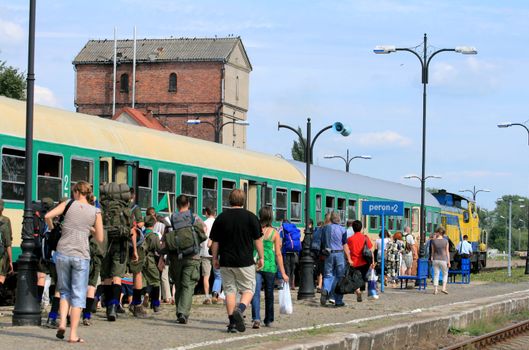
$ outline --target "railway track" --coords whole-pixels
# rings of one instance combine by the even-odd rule
[[[459,349],[464,350],[477,349],[475,350],[484,349],[499,349],[503,350],[510,349],[514,350],[521,349],[529,349],[529,320],[527,320],[486,334],[463,341],[444,348],[441,350],[455,350]]]

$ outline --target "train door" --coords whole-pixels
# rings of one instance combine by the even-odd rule
[[[99,181],[100,185],[111,182],[123,183],[127,183],[131,187],[135,188],[137,184],[137,173],[139,162],[135,161],[129,161],[112,157],[100,157],[100,179]]]
[[[420,220],[420,207],[414,207],[412,208],[411,221],[411,229],[412,233],[417,234],[420,232],[421,223]]]
[[[249,180],[240,180],[240,188],[245,192],[246,196],[246,201],[244,207],[246,209],[257,215],[258,211],[258,187],[259,183]]]

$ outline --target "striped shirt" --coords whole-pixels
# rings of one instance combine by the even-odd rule
[[[80,203],[79,201],[74,201],[68,210],[62,224],[62,234],[57,246],[57,250],[61,255],[90,259],[89,239],[90,235],[90,228],[95,225],[96,215],[101,210],[89,204]]]

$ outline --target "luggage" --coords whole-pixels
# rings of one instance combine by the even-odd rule
[[[283,251],[288,253],[289,252],[295,252],[297,253],[301,251],[301,233],[295,224],[289,223],[282,223],[283,237]]]
[[[360,271],[350,267],[347,267],[346,273],[342,278],[337,284],[335,288],[335,292],[339,294],[351,294],[355,292],[355,291],[363,286],[365,282],[363,279],[362,273]]]
[[[110,184],[101,185],[100,190],[103,225],[109,239],[128,239],[131,234],[131,229],[133,225],[132,211],[129,207],[130,195],[130,190],[127,184],[108,183]]]

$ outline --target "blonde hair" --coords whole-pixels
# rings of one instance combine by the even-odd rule
[[[246,195],[244,191],[240,189],[236,189],[232,190],[229,196],[229,202],[231,206],[238,206],[242,207],[244,204],[246,199]]]
[[[78,181],[73,187],[73,192],[76,192],[84,196],[88,202],[92,205],[94,205],[94,198],[93,194],[92,185],[89,183],[85,181]]]

